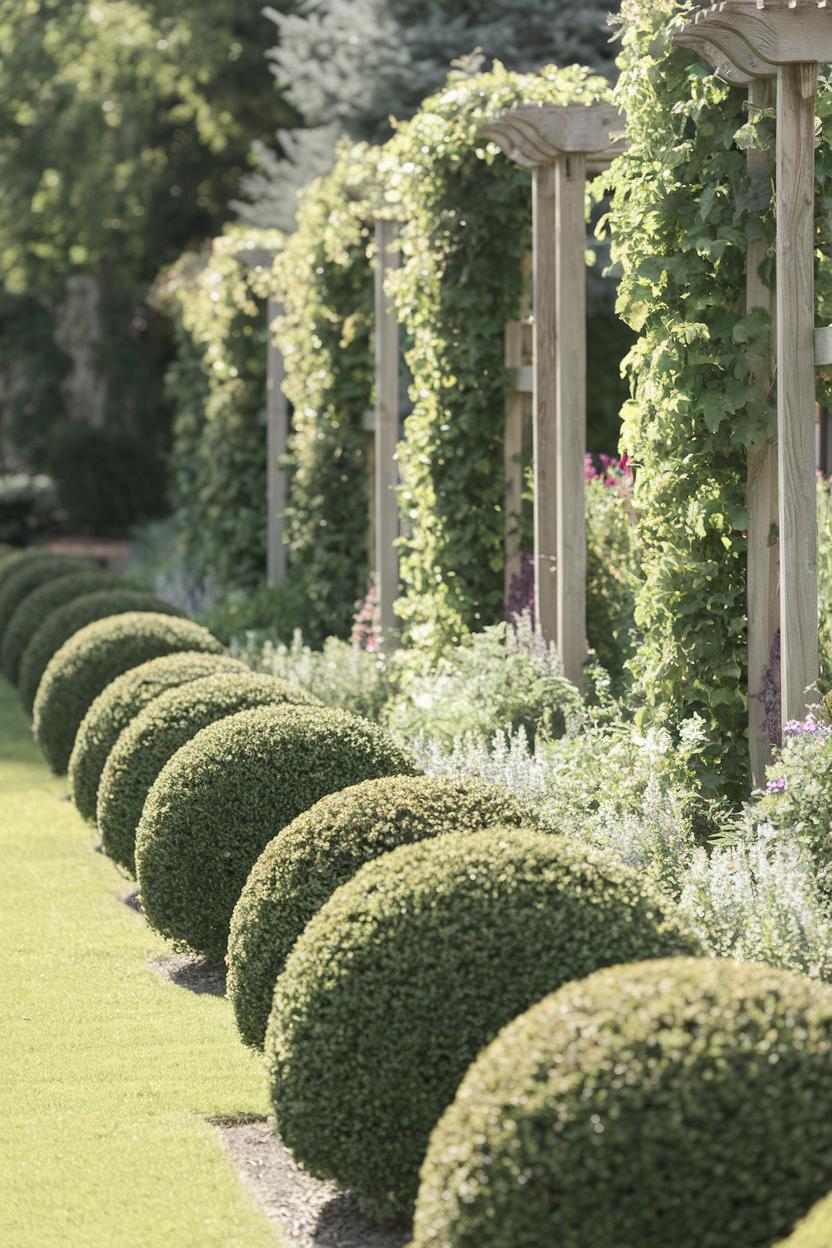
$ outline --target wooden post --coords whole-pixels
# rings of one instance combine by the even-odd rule
[[[817,65],[810,63],[783,64],[778,71],[777,136],[777,321],[779,474],[780,478],[781,606],[781,688],[783,724],[804,716],[807,705],[815,700],[818,675],[818,607],[816,489],[814,453],[815,397],[814,330],[814,132]]]
[[[288,405],[283,391],[284,369],[282,355],[273,335],[273,325],[282,310],[273,296],[268,298],[267,395],[267,584],[275,585],[285,581],[287,570],[287,550],[282,540],[283,530],[283,517],[287,501],[287,482],[282,460],[287,450],[288,426]]]
[[[560,156],[555,165],[557,239],[556,292],[557,355],[555,367],[557,402],[556,444],[557,632],[559,651],[565,675],[580,687],[586,655],[586,568],[587,560],[585,503],[586,402],[586,157],[580,153]]]
[[[377,253],[375,276],[375,532],[376,549],[375,564],[377,605],[379,613],[382,647],[388,651],[395,646],[397,639],[397,623],[394,606],[398,594],[399,578],[397,543],[399,534],[398,525],[397,470],[396,455],[399,438],[399,326],[385,291],[387,274],[398,265],[398,225],[394,221],[378,219],[375,226]]]
[[[749,449],[747,467],[748,550],[747,565],[749,736],[752,783],[755,788],[763,788],[771,751],[768,723],[761,695],[765,673],[769,664],[774,637],[779,624],[779,575],[777,442],[771,437]],[[746,281],[746,307],[749,312],[759,308],[766,310],[774,320],[774,291],[763,282],[759,270],[766,257],[766,241],[758,241],[748,246]],[[771,351],[769,347],[753,362],[758,400],[766,403],[771,387]],[[771,106],[773,95],[771,83],[761,78],[749,85],[749,101],[752,109],[761,110]],[[747,155],[750,176],[771,176],[767,153],[751,150]]]
[[[522,571],[522,554],[520,532],[523,480],[522,460],[525,404],[525,395],[515,387],[507,398],[504,443],[504,470],[505,480],[504,513],[505,524],[504,539],[504,598],[507,602],[513,584]],[[523,365],[523,323],[513,320],[505,326],[505,365],[516,377]]]
[[[282,462],[287,450],[288,434],[288,405],[283,391],[284,367],[282,355],[274,337],[273,325],[282,313],[282,307],[273,295],[269,295],[267,301],[267,390],[266,397],[267,419],[266,454],[267,468],[266,501],[267,551],[266,578],[268,586],[278,584],[285,580],[287,573],[287,550],[283,542],[284,516],[287,500],[287,478]],[[270,270],[277,252],[266,248],[246,248],[234,254],[237,261],[252,270]]]
[[[555,163],[550,161],[533,171],[533,234],[534,380],[533,405],[534,541],[535,616],[537,630],[544,639],[558,646],[557,487],[557,272]]]
[[[566,676],[580,685],[586,653],[586,543],[584,501],[584,458],[586,439],[586,243],[585,198],[587,172],[601,172],[622,149],[620,114],[608,103],[582,106],[519,106],[482,128],[482,136],[496,141],[513,161],[533,171],[534,403],[533,410],[535,578],[536,626],[542,637],[557,645]]]
[[[674,40],[695,51],[734,86],[777,80],[776,196],[777,200],[777,276],[776,315],[778,483],[761,447],[749,456],[749,502],[755,505],[749,516],[749,663],[751,679],[761,661],[764,631],[771,628],[772,570],[761,549],[771,491],[778,491],[782,725],[803,715],[814,699],[818,672],[816,487],[815,482],[814,190],[814,121],[818,62],[832,63],[832,9],[826,0],[725,0],[698,11]],[[762,765],[752,714],[752,766],[755,782],[760,783]],[[754,288],[752,266],[749,262],[749,306],[764,294]]]

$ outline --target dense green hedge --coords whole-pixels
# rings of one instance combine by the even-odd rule
[[[618,307],[622,316],[640,336],[628,358],[632,400],[626,407],[622,443],[635,464],[639,562],[642,574],[635,615],[643,637],[633,665],[640,698],[646,701],[648,717],[676,724],[696,712],[705,719],[711,740],[701,755],[701,778],[707,787],[744,791],[748,756],[746,676],[746,455],[749,444],[773,433],[774,409],[755,398],[752,370],[759,352],[766,352],[770,327],[766,313],[744,311],[747,243],[773,240],[775,228],[770,174],[750,182],[745,149],[750,145],[772,150],[773,110],[760,117],[748,113],[747,91],[728,88],[695,53],[671,45],[671,34],[699,0],[624,0],[620,71],[614,98],[627,117],[628,153],[614,165],[614,195],[610,217],[614,257],[622,271]],[[828,322],[832,292],[828,203],[832,187],[832,94],[822,79],[817,103],[823,131],[815,162],[818,191],[818,318]],[[770,262],[762,273],[771,281]]]
[[[502,1026],[550,990],[612,963],[696,950],[696,944],[673,915],[671,904],[653,894],[636,874],[561,838],[529,830],[492,830],[448,835],[397,849],[366,865],[330,898],[300,936],[277,983],[266,1045],[278,1131],[298,1161],[313,1173],[352,1188],[363,1206],[379,1216],[408,1210],[416,1196],[419,1169],[433,1126],[451,1101],[468,1066]]]
[[[224,671],[243,673],[246,669],[243,664],[224,655],[185,651],[152,659],[127,671],[109,684],[90,706],[78,730],[69,763],[68,774],[73,799],[80,814],[87,820],[95,819],[99,782],[108,757],[122,732],[144,707],[169,689],[178,687],[200,678]]]
[[[110,588],[130,588],[123,582],[117,582],[114,574],[104,571],[77,571],[41,585],[27,596],[14,612],[3,635],[0,656],[3,671],[12,682],[17,683],[23,654],[39,628],[54,611],[79,597]]]
[[[369,576],[367,543],[370,491],[367,454],[371,436],[364,427],[364,417],[373,404],[373,274],[370,260],[373,177],[377,151],[364,144],[341,146],[333,171],[303,189],[296,228],[274,268],[284,312],[278,323],[277,339],[283,355],[286,378],[284,390],[294,407],[290,447],[292,473],[286,518],[293,579],[306,598],[305,637],[314,643],[329,635],[347,635],[356,600],[365,597]]]
[[[257,231],[236,227],[213,241],[209,250],[184,256],[158,285],[157,302],[174,320],[178,346],[177,358],[167,373],[167,389],[175,404],[174,443],[172,457],[173,495],[179,531],[187,562],[198,578],[226,589],[252,587],[264,579],[266,558],[266,348],[267,328],[264,278],[268,270],[250,268],[238,256],[253,247],[277,249],[283,237],[275,231]]]
[[[220,654],[222,646],[207,630],[191,621],[156,612],[132,611],[97,620],[76,632],[51,658],[39,686],[33,710],[33,733],[52,770],[59,775],[65,773],[78,729],[90,705],[109,683],[124,672],[152,658],[179,651],[198,650]]]
[[[718,960],[677,959],[609,969],[563,988],[508,1026],[472,1067],[434,1133],[423,1169],[412,1248],[547,1248],[556,1243],[567,1248],[768,1248],[832,1185],[832,990],[799,976],[764,967]]]
[[[0,557],[0,588],[3,585],[6,579],[12,572],[17,561],[21,559],[27,559],[40,557],[44,553],[43,548],[30,548],[21,550],[19,549],[5,550]]]
[[[504,364],[504,325],[518,314],[522,293],[522,262],[530,247],[531,213],[530,176],[495,147],[477,140],[478,129],[491,117],[519,103],[585,104],[609,95],[608,83],[583,69],[547,67],[535,75],[510,73],[497,63],[492,71],[471,76],[452,75],[445,90],[430,98],[384,149],[379,176],[403,221],[402,268],[394,283],[399,318],[410,338],[413,409],[406,422],[400,457],[401,508],[409,523],[402,542],[403,618],[413,641],[437,649],[464,630],[492,623],[501,617],[505,518],[502,454],[508,374]]]
[[[0,639],[4,638],[7,629],[16,610],[34,590],[46,582],[63,577],[79,571],[92,570],[94,566],[90,561],[46,553],[40,557],[28,559],[18,564],[3,580],[0,590]]]
[[[368,781],[327,796],[287,826],[270,842],[253,868],[233,913],[228,946],[228,993],[244,1043],[261,1049],[263,1045],[276,981],[291,950],[307,923],[340,885],[348,881],[363,864],[400,845],[420,841],[454,831],[474,832],[495,824],[521,825],[529,814],[507,789],[461,780],[396,776]]]
[[[130,722],[109,754],[99,782],[97,802],[97,822],[105,852],[132,874],[135,870],[135,836],[147,795],[165,764],[185,744],[208,725],[244,709],[277,704],[317,705],[317,699],[291,683],[263,674],[244,671],[207,676],[161,694]]]
[[[183,615],[180,610],[163,602],[154,594],[144,591],[122,588],[117,585],[82,595],[53,610],[33,634],[21,657],[18,686],[21,698],[27,711],[32,711],[41,681],[48,665],[60,647],[82,628],[98,620],[126,612],[147,611],[178,616]]]
[[[225,956],[232,913],[251,868],[274,835],[326,794],[369,778],[416,771],[412,758],[379,726],[343,712],[314,707],[267,707],[241,712],[204,729],[169,761],[150,790],[136,835],[136,871],[143,911],[153,927],[219,964]]]
[[[832,1243],[832,1196],[828,1196],[813,1209],[806,1219],[801,1222],[792,1235],[778,1245],[778,1248],[829,1248]]]

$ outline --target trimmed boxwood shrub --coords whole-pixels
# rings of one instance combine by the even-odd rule
[[[364,782],[325,797],[291,823],[270,842],[254,866],[233,913],[228,944],[228,990],[242,1039],[249,1045],[262,1049],[277,979],[294,944],[310,920],[338,887],[348,881],[363,864],[401,845],[457,831],[474,832],[493,825],[520,825],[528,821],[528,811],[507,789],[470,781],[413,776],[394,776]]]
[[[14,549],[3,553],[0,557],[0,589],[4,583],[6,579],[13,571],[19,561],[39,558],[46,552],[44,547],[34,547],[23,549]]]
[[[275,834],[328,793],[372,777],[417,771],[415,762],[381,727],[346,712],[316,707],[267,707],[241,712],[204,729],[166,764],[148,796],[136,836],[136,869],[142,906],[152,927],[219,964],[225,956],[231,915],[253,864]]]
[[[27,596],[14,612],[3,636],[0,652],[0,662],[5,673],[13,683],[18,681],[22,656],[37,630],[54,611],[82,596],[111,588],[130,589],[124,582],[119,582],[113,574],[105,571],[76,571],[41,585]]]
[[[135,836],[147,795],[163,767],[175,753],[205,727],[240,711],[260,706],[285,704],[319,706],[318,699],[298,686],[272,676],[244,671],[237,673],[217,674],[190,682],[187,687],[168,690],[137,715],[125,729],[109,754],[98,787],[96,820],[105,852],[117,863],[133,874],[135,870]]]
[[[832,1194],[816,1205],[806,1219],[802,1221],[793,1234],[779,1244],[778,1248],[830,1248],[832,1244]]]
[[[411,1248],[599,1248],[769,1248],[832,1185],[832,990],[794,974],[757,965],[686,958],[615,967],[566,986],[511,1023],[469,1070],[452,1104],[434,1131],[423,1169]]]
[[[4,637],[9,624],[17,608],[33,591],[46,582],[72,574],[73,572],[94,570],[94,565],[88,560],[45,553],[39,557],[28,559],[18,563],[3,580],[0,586],[0,640]]]
[[[90,706],[78,730],[69,763],[68,772],[72,796],[79,813],[87,820],[95,820],[98,789],[102,772],[110,752],[122,732],[142,709],[169,689],[176,688],[203,677],[221,673],[246,673],[245,665],[229,656],[188,651],[155,658],[129,670],[110,683]]]
[[[295,1156],[314,1175],[331,1178],[354,1191],[362,1206],[378,1217],[408,1211],[416,1195],[419,1169],[434,1125],[453,1098],[467,1067],[506,1022],[564,983],[616,962],[700,951],[668,902],[652,891],[637,874],[569,840],[526,829],[488,829],[474,834],[455,833],[399,848],[366,865],[324,905],[299,938],[276,985],[266,1044],[278,1131]]]
[[[156,612],[134,611],[97,620],[71,636],[50,660],[39,686],[34,706],[33,731],[49,765],[56,774],[65,773],[78,729],[92,702],[109,683],[124,672],[152,658],[179,651],[198,650],[222,654],[222,646],[207,630],[192,621]]]
[[[18,689],[25,708],[31,712],[41,680],[52,657],[74,634],[93,622],[115,615],[130,612],[144,611],[182,617],[183,612],[163,602],[150,592],[115,587],[80,596],[53,611],[35,632],[25,650],[20,662]]]

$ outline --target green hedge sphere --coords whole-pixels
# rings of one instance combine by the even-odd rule
[[[31,593],[47,582],[81,571],[94,571],[94,566],[90,561],[66,556],[55,556],[47,553],[40,557],[20,561],[3,580],[0,586],[0,639],[4,638],[9,624],[17,609]]]
[[[244,674],[247,670],[242,663],[225,655],[186,651],[155,658],[129,670],[110,683],[90,706],[78,730],[69,763],[68,772],[71,793],[77,809],[84,819],[95,820],[99,782],[109,754],[122,732],[141,710],[169,689],[179,687],[200,678],[224,672]]]
[[[111,589],[99,589],[96,593],[84,594],[54,611],[40,626],[22,654],[17,690],[26,709],[31,711],[47,666],[63,644],[87,625],[114,615],[121,615],[127,612],[153,612],[182,618],[182,612],[141,589],[123,589],[117,584]]]
[[[786,1240],[780,1241],[778,1248],[832,1248],[832,1194],[819,1202]]]
[[[312,1173],[352,1189],[364,1208],[380,1217],[407,1211],[415,1200],[420,1166],[434,1125],[451,1101],[468,1066],[504,1024],[559,985],[612,963],[699,950],[667,900],[654,893],[637,874],[569,840],[526,829],[489,829],[471,834],[455,833],[397,849],[365,866],[324,905],[299,938],[276,985],[266,1044],[278,1130],[293,1154]]]
[[[326,794],[366,779],[417,770],[414,761],[381,727],[346,712],[315,707],[266,707],[239,713],[203,729],[168,762],[148,795],[136,836],[136,868],[142,906],[152,927],[219,964],[225,956],[232,913],[252,866],[275,834]]]
[[[191,682],[185,687],[166,691],[135,717],[121,735],[108,756],[98,787],[96,819],[105,852],[133,875],[135,871],[135,844],[136,832],[149,791],[167,761],[202,729],[239,711],[267,705],[291,704],[313,706],[319,704],[317,699],[298,686],[271,676],[245,671],[217,674]]]
[[[5,551],[0,555],[0,589],[8,577],[20,562],[40,558],[49,551],[44,547],[30,547],[22,549],[18,548]]]
[[[110,572],[93,570],[74,572],[46,582],[30,593],[18,607],[11,618],[3,636],[0,660],[4,672],[12,682],[18,683],[23,654],[37,631],[53,612],[80,597],[105,590],[130,589],[120,581]]]
[[[116,586],[78,597],[53,611],[34,633],[21,658],[18,689],[25,708],[31,712],[46,668],[55,654],[74,634],[93,622],[115,615],[131,612],[151,612],[180,617],[184,616],[181,611],[164,603],[153,594]]]
[[[127,670],[152,658],[178,651],[197,650],[222,654],[222,646],[207,630],[191,621],[160,613],[135,611],[100,619],[78,631],[60,648],[50,661],[39,686],[34,708],[33,733],[49,765],[56,774],[65,774],[78,729],[90,705],[110,682]]]
[[[411,1248],[599,1248],[769,1248],[832,1185],[832,990],[804,977],[762,966],[707,959],[676,959],[614,967],[562,988],[510,1024],[469,1070],[452,1104],[434,1131],[422,1172]]]
[[[0,549],[0,583],[13,563],[22,557],[24,551],[3,544],[2,549]]]
[[[294,944],[307,924],[338,887],[348,881],[363,864],[397,847],[456,831],[473,832],[499,824],[519,826],[528,822],[528,811],[507,789],[470,781],[413,776],[393,776],[363,782],[323,798],[280,832],[267,846],[253,868],[233,913],[228,944],[228,993],[244,1043],[262,1049],[276,981]]]

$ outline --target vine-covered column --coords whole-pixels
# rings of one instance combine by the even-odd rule
[[[777,324],[776,331],[780,565],[781,703],[782,722],[803,717],[808,703],[815,701],[818,672],[818,600],[815,477],[814,243],[815,237],[814,193],[815,103],[818,61],[832,62],[832,15],[824,0],[727,0],[719,5],[698,11],[682,37],[718,70],[777,83],[776,182],[777,212],[776,264]],[[748,601],[755,610],[766,611],[768,604],[758,602],[751,586]],[[755,636],[760,622],[749,619],[749,637]],[[759,570],[750,560],[749,577]]]
[[[398,267],[398,222],[378,217],[375,224],[376,254],[375,283],[375,438],[374,472],[375,495],[375,588],[382,647],[389,651],[395,644],[398,632],[394,604],[398,595],[399,575],[398,553],[399,519],[397,491],[398,481],[396,454],[399,437],[399,391],[400,337],[398,321],[387,290],[388,275]]]
[[[584,488],[586,426],[586,173],[606,170],[620,146],[612,135],[622,127],[621,117],[608,103],[567,106],[516,107],[482,128],[482,135],[496,141],[513,161],[533,171],[534,385],[533,447],[534,461],[534,557],[536,624],[543,637],[557,645],[566,675],[579,685],[586,656],[586,538]]]

